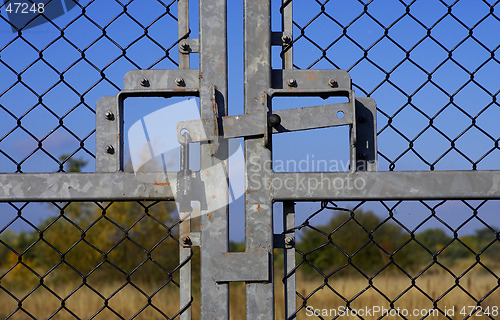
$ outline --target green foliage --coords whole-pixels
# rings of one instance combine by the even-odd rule
[[[408,272],[416,274],[434,261],[434,256],[443,263],[452,264],[462,259],[474,258],[474,254],[461,243],[471,243],[468,247],[473,248],[478,252],[494,239],[496,234],[488,229],[478,231],[475,236],[467,236],[454,240],[441,229],[427,229],[415,235],[415,239],[397,224],[391,221],[383,221],[372,212],[365,212],[359,210],[351,213],[342,212],[334,215],[327,224],[318,226],[306,226],[299,234],[300,240],[297,244],[297,263],[303,262],[301,268],[308,274],[313,276],[320,274],[327,275],[338,272],[342,273],[356,273],[360,271],[369,276],[385,268],[395,271],[400,267]],[[487,250],[481,259],[491,259],[495,254],[499,255],[497,250]]]
[[[245,250],[245,244],[243,243],[239,243],[234,241],[230,241],[229,244],[229,251],[232,252],[244,252]]]
[[[71,155],[66,154],[62,154],[64,155],[59,156],[59,160],[63,163],[61,164],[66,164],[66,172],[81,172],[81,169],[87,165],[88,161],[86,160],[81,159],[77,158],[72,158]]]
[[[38,227],[42,232],[33,231],[16,233],[12,231],[4,232],[0,238],[19,254],[29,248],[22,256],[22,261],[49,282],[56,283],[74,281],[81,281],[82,277],[87,278],[89,282],[98,283],[104,280],[118,280],[125,281],[128,273],[131,280],[139,282],[167,281],[178,277],[178,273],[172,273],[179,264],[178,228],[168,228],[175,224],[176,218],[173,214],[174,208],[171,203],[150,203],[118,202],[105,204],[71,203],[62,206],[58,216],[48,218]],[[24,267],[16,263],[18,259],[17,255],[1,244],[0,256],[1,260],[0,272],[16,265],[13,269],[1,283],[26,280],[19,272],[30,272]]]
[[[373,272],[381,268],[390,261],[392,253],[408,238],[399,227],[392,223],[388,222],[381,224],[381,220],[372,212],[358,211],[352,214],[346,213],[335,214],[327,224],[316,228],[308,227],[300,237],[301,241],[297,245],[297,249],[305,260],[324,272],[329,273],[344,268],[350,263],[366,273]],[[401,256],[397,262],[403,265],[407,265],[406,257]]]
[[[128,276],[133,283],[162,283],[172,280],[178,281],[179,251],[177,218],[172,202],[149,203],[145,202],[85,203],[73,202],[59,205],[59,215],[48,218],[38,226],[40,231],[24,232],[5,231],[0,234],[0,240],[12,248],[0,244],[0,275],[12,268],[0,281],[2,285],[8,288],[31,285],[39,280],[27,267],[31,268],[48,284],[85,280],[92,285],[110,281],[126,282]],[[392,221],[384,221],[372,212],[357,211],[350,213],[345,212],[336,214],[324,225],[317,226],[309,225],[297,233],[297,264],[301,263],[300,269],[305,275],[313,276],[322,273],[327,276],[332,273],[353,274],[361,271],[369,277],[385,267],[390,272],[397,272],[398,266],[408,272],[418,273],[436,259],[444,264],[455,264],[461,261],[475,261],[475,254],[480,252],[482,263],[493,263],[500,259],[498,234],[490,229],[478,230],[475,235],[464,236],[455,240],[440,229],[428,229],[415,234],[413,240],[410,234]],[[195,250],[192,259],[193,280],[199,279],[200,265],[199,251]],[[281,269],[283,265],[283,250],[275,249],[275,268]],[[244,251],[244,244],[230,241],[229,248],[232,252]]]

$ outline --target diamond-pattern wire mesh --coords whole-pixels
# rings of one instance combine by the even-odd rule
[[[0,33],[0,72],[2,76],[0,83],[0,164],[2,172],[43,172],[64,171],[64,163],[72,157],[86,159],[89,163],[88,168],[93,168],[95,153],[95,104],[100,97],[117,93],[122,86],[123,75],[131,69],[176,68],[178,57],[177,45],[178,39],[176,32],[164,32],[177,29],[176,1],[98,1],[82,0],[77,2],[74,8],[56,19],[42,18],[46,22],[35,28],[24,27],[20,29],[10,22],[6,14],[8,2],[0,4]]]
[[[443,170],[498,169],[500,132],[493,123],[500,115],[498,99],[499,88],[496,79],[500,66],[496,53],[500,45],[500,38],[496,32],[500,27],[497,1],[358,1],[313,0],[309,1],[284,1],[281,10],[293,5],[293,42],[281,51],[293,50],[294,69],[319,69],[342,68],[350,73],[357,96],[369,95],[377,101],[378,152],[379,170]],[[292,274],[297,277],[297,311],[288,317],[329,319],[344,318],[391,318],[391,314],[355,315],[341,310],[359,310],[378,306],[390,311],[398,307],[409,311],[426,309],[428,314],[395,316],[404,319],[439,318],[448,319],[476,317],[498,319],[499,283],[498,253],[500,249],[497,221],[492,215],[498,211],[494,201],[444,201],[400,201],[350,204],[346,207],[332,202],[322,202],[318,210],[297,220],[296,227],[284,232],[296,234],[296,266],[283,278],[284,283]],[[438,212],[449,205],[450,214],[442,216]],[[490,218],[482,220],[481,212],[490,214]],[[454,307],[454,316],[443,314]],[[470,311],[470,307],[479,305],[482,309]],[[414,217],[404,222],[405,213]],[[481,314],[481,310],[489,310],[489,315]],[[313,314],[316,307],[319,315]]]
[[[84,318],[107,319],[140,319],[149,318],[174,319],[186,309],[179,307],[179,271],[192,257],[193,253],[184,261],[179,261],[178,220],[174,214],[173,202],[152,202],[76,203],[47,203],[51,210],[57,210],[59,215],[48,218],[37,226],[23,215],[33,203],[8,203],[2,205],[2,213],[14,218],[0,230],[0,319],[80,319]],[[7,228],[20,228],[22,224],[25,232],[14,232]]]
[[[285,230],[285,234],[296,233],[296,267],[284,277],[283,282],[294,274],[297,278],[297,310],[288,319],[301,319],[308,318],[333,319],[346,317],[350,319],[364,318],[372,319],[387,318],[418,319],[424,318],[441,319],[463,319],[479,317],[483,319],[498,319],[498,302],[500,298],[500,266],[498,262],[500,247],[500,235],[494,213],[499,204],[495,201],[410,201],[360,202],[349,208],[333,202],[322,202],[319,209],[299,222],[296,227]],[[454,307],[454,316],[449,312]],[[382,215],[373,213],[387,212]]]
[[[496,56],[500,44],[499,29],[498,1],[358,1],[313,0],[309,1],[284,1],[284,7],[293,6],[293,42],[282,51],[293,50],[295,69],[322,69],[339,68],[347,70],[351,76],[356,94],[371,96],[377,102],[378,146],[379,170],[400,170],[497,169],[500,158],[499,141],[500,133],[493,120],[500,116],[498,77],[500,62]]]
[[[437,1],[428,2],[380,1],[311,1],[293,1],[295,8],[293,48],[296,68],[342,68],[349,71],[358,95],[371,95],[378,103],[379,168],[383,170],[418,169],[498,169],[500,132],[495,122],[499,115],[497,75],[500,61],[494,56],[499,47],[497,2]],[[103,1],[79,1],[74,9],[59,19],[44,23],[44,34],[25,30],[8,34],[10,23],[3,14],[0,19],[0,71],[2,75],[0,82],[0,162],[3,172],[62,171],[67,159],[84,157],[92,162],[95,154],[94,137],[94,106],[98,98],[120,91],[122,76],[131,69],[172,68],[177,67],[177,34],[164,31],[177,29],[175,1],[110,1],[112,9],[100,7]],[[2,230],[2,253],[13,260],[9,268],[2,271],[1,288],[7,288],[11,276],[20,271],[22,277],[31,278],[34,287],[2,289],[3,301],[8,301],[15,317],[29,317],[29,301],[41,291],[56,299],[54,311],[71,318],[70,302],[83,290],[95,295],[102,308],[94,311],[105,318],[128,312],[113,308],[113,300],[129,289],[140,295],[146,309],[155,309],[158,286],[148,293],[132,279],[145,264],[154,265],[169,279],[162,283],[167,287],[177,286],[176,273],[181,265],[175,259],[172,268],[153,263],[152,252],[160,251],[133,240],[132,229],[142,221],[152,219],[147,214],[149,205],[139,204],[142,216],[126,226],[110,217],[106,205],[94,204],[90,212],[101,212],[90,223],[67,216],[67,205],[51,204],[62,213],[42,228],[22,216],[31,204],[9,204],[19,215]],[[346,212],[345,223],[357,225],[359,233],[369,238],[350,255],[357,257],[368,246],[377,248],[390,258],[412,245],[432,259],[424,274],[432,274],[429,269],[440,268],[454,281],[448,288],[473,295],[475,302],[492,298],[498,285],[498,272],[480,259],[498,246],[498,233],[486,222],[491,240],[479,249],[473,248],[455,234],[458,227],[447,227],[448,219],[441,223],[453,237],[436,253],[418,241],[417,228],[404,228],[393,215],[397,206],[382,204],[380,211],[388,213],[388,218],[369,228],[356,220],[356,209],[341,210],[324,202],[322,211]],[[478,296],[467,289],[469,272],[456,273],[440,262],[444,252],[455,244],[464,248],[478,259],[470,265],[489,274],[488,289]],[[415,275],[394,259],[372,279],[351,259],[347,267],[364,278],[362,285],[378,292],[389,305],[397,300],[375,283],[390,266],[405,275],[416,279],[407,286],[411,292],[417,290],[429,301],[438,303],[452,294],[446,292],[441,299],[418,283]],[[409,237],[391,252],[370,236],[392,223],[400,226]],[[68,259],[83,243],[105,263],[84,273]],[[111,257],[125,242],[146,255],[133,266],[120,266]],[[338,297],[343,293],[327,281],[328,274],[309,260],[318,249],[300,252],[299,269],[306,265],[321,276],[321,282]],[[100,268],[109,268],[122,283],[105,294],[106,289],[89,282]],[[116,231],[109,248],[100,248],[89,240],[92,230],[100,230],[99,223],[105,223]],[[52,291],[50,280],[57,273],[78,279],[79,285],[62,294]],[[22,221],[27,227],[25,247],[8,242],[7,228]],[[61,248],[56,246],[57,238],[50,239],[51,230],[56,230],[61,223],[65,223],[76,237],[70,245],[63,243]],[[57,259],[52,267],[32,265],[37,246],[43,246]],[[340,229],[323,230],[306,224],[300,228],[320,235],[327,247],[335,247],[333,239]],[[168,223],[159,220],[154,222],[167,236],[157,243],[168,241],[178,244],[175,220]],[[319,285],[309,293],[299,292],[301,303],[311,303],[318,294]],[[427,217],[438,219],[434,212],[438,206],[422,201],[421,205],[430,213]],[[353,305],[363,297],[362,293],[345,299]],[[476,206],[464,201],[476,221]],[[140,318],[140,307],[127,317]],[[341,269],[331,275],[343,275]]]

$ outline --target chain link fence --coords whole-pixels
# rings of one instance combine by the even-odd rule
[[[496,53],[500,44],[500,40],[496,31],[500,26],[497,1],[431,1],[427,2],[411,1],[319,1],[285,1],[281,10],[293,5],[293,42],[283,50],[282,55],[293,48],[295,69],[323,69],[338,68],[347,70],[353,79],[353,88],[364,95],[370,96],[377,101],[378,113],[379,170],[455,170],[498,169],[500,132],[490,120],[499,116],[499,106],[497,98],[499,89],[495,79],[500,67]]]
[[[500,63],[496,54],[500,46],[498,2],[488,1],[289,1],[278,4],[282,10],[293,5],[293,38],[280,54],[293,50],[294,69],[347,69],[357,93],[377,100],[378,170],[472,170],[499,169],[500,107],[498,103]],[[296,232],[296,266],[283,278],[297,277],[297,308],[289,319],[313,317],[325,319],[344,317],[339,314],[315,314],[315,309],[334,305],[357,311],[370,305],[392,310],[402,306],[437,312],[437,318],[467,318],[478,316],[497,320],[498,303],[500,235],[497,223],[498,202],[491,200],[396,201],[348,203],[322,202],[317,210],[311,205],[297,206],[297,226],[284,230],[284,235]],[[57,18],[45,14],[19,28],[6,13],[10,0],[0,4],[0,171],[8,173],[92,171],[95,163],[95,104],[100,97],[119,93],[124,75],[132,69],[174,69],[179,67],[178,42],[190,35],[178,36],[177,1],[132,0],[126,1],[61,0],[65,13]],[[185,308],[179,307],[179,270],[192,260],[195,280],[199,256],[193,250],[187,261],[179,261],[179,218],[170,202],[58,203],[0,203],[0,319],[160,318],[175,319],[189,307],[199,308],[195,298]],[[401,315],[401,318],[431,318],[436,314]],[[356,313],[352,318],[371,318]]]
[[[53,203],[45,205],[59,212],[58,216],[50,217],[38,225],[33,224],[29,215],[31,203],[8,203],[2,205],[2,215],[13,218],[0,231],[0,258],[2,262],[0,272],[0,315],[2,319],[16,319],[121,318],[157,318],[174,319],[192,303],[179,311],[179,270],[193,257],[193,253],[184,261],[179,261],[179,220],[172,213],[174,209],[171,202],[154,202],[74,203]],[[25,230],[19,233],[12,230]]]
[[[310,317],[322,319],[400,317],[406,319],[417,319],[430,317],[434,319],[463,319],[474,317],[497,319],[500,281],[498,260],[500,249],[498,221],[495,215],[498,208],[498,201],[422,201],[366,202],[352,203],[348,208],[333,202],[322,202],[319,209],[309,216],[303,211],[296,227],[285,230],[285,234],[296,234],[296,266],[284,276],[285,283],[292,275],[297,277],[297,310],[287,318],[303,319]]]
[[[8,5],[16,2],[6,0],[0,7],[0,31],[2,35],[0,42],[0,70],[2,77],[0,84],[0,111],[1,115],[0,148],[1,172],[44,172],[63,171],[65,163],[72,158],[86,159],[89,163],[89,168],[93,168],[95,156],[95,104],[101,96],[116,94],[122,88],[123,76],[132,69],[174,69],[178,67],[177,33],[164,31],[177,29],[176,5],[174,1],[113,1],[104,3],[100,1],[65,1],[74,4],[73,8],[56,19],[43,15],[37,19],[42,20],[36,29],[30,27],[30,22],[17,26],[7,15]],[[46,2],[48,7],[53,1]]]
[[[282,1],[281,13],[293,8],[293,40],[280,51],[283,59],[293,50],[293,69],[346,69],[352,77],[355,91],[374,98],[377,103],[378,170],[463,170],[498,169],[500,133],[492,120],[500,116],[498,100],[499,87],[495,75],[500,69],[497,55],[500,39],[494,30],[499,29],[498,1],[389,1]],[[296,309],[289,312],[286,318],[353,319],[401,318],[406,319],[467,319],[472,317],[498,319],[499,279],[498,253],[500,248],[497,201],[441,200],[424,201],[363,202],[355,203],[323,202],[319,206],[296,204],[295,228],[284,228],[284,235],[294,235],[296,242],[295,264],[283,277],[284,287],[292,278],[296,280]]]
[[[21,173],[36,172],[94,171],[95,159],[95,108],[97,100],[102,96],[116,94],[122,89],[123,77],[131,69],[173,69],[178,67],[178,33],[164,30],[177,30],[177,1],[53,1],[44,1],[46,12],[36,18],[21,23],[8,14],[17,7],[15,1],[3,1],[0,5],[0,124],[0,171]],[[179,218],[172,202],[48,203],[27,202],[23,203],[0,203],[0,319],[108,319],[115,318],[139,319],[150,318],[177,319],[192,303],[179,307],[179,272],[193,256],[193,252],[185,261],[179,261]],[[66,12],[54,18],[54,9],[62,4]]]

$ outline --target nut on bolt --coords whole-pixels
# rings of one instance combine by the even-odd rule
[[[186,245],[191,245],[192,243],[191,239],[190,237],[186,235],[186,237],[185,235],[182,239],[183,244]]]
[[[107,111],[105,115],[105,118],[108,120],[114,120],[114,115],[111,111]]]
[[[149,80],[145,78],[144,78],[140,80],[140,85],[143,87],[149,87]]]
[[[115,152],[115,150],[113,146],[112,145],[108,145],[106,148],[106,153],[110,154],[114,154]]]
[[[292,39],[290,34],[286,33],[282,35],[281,39],[284,44],[286,44],[290,42],[291,42]]]
[[[285,237],[285,245],[291,247],[289,246],[293,246],[294,242],[294,238],[292,237]]]
[[[338,82],[336,80],[332,79],[330,79],[329,82],[329,86],[333,88],[339,87],[338,86]]]
[[[182,41],[180,44],[180,49],[183,51],[188,51],[189,49],[189,43],[188,45],[187,41]]]
[[[185,84],[185,82],[183,78],[176,78],[175,80],[175,84],[178,86],[184,86]]]
[[[290,87],[296,87],[297,85],[297,81],[295,79],[291,78],[287,80],[287,85]]]

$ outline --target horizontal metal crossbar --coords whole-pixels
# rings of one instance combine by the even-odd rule
[[[0,174],[0,201],[90,201],[133,200],[174,200],[172,188],[176,186],[176,181],[166,181],[167,173],[139,173],[118,172],[114,173],[51,173],[29,174]],[[171,173],[169,177],[174,177],[177,173]]]
[[[433,199],[500,199],[500,171],[400,171],[396,172],[330,172],[274,173],[269,187],[273,192],[274,201],[302,201],[332,199],[341,200],[381,200],[398,199],[402,200]],[[175,177],[176,173],[139,173],[118,172],[114,173],[51,173],[29,174],[0,174],[0,201],[73,201],[148,200],[174,200],[176,180],[167,181],[166,176]]]
[[[500,171],[399,171],[397,172],[355,172],[351,173],[325,172],[289,173],[274,173],[270,188],[273,189],[275,202],[288,200],[299,201],[324,200],[328,199],[343,200],[388,200],[392,199],[405,200],[460,199],[500,199]]]

